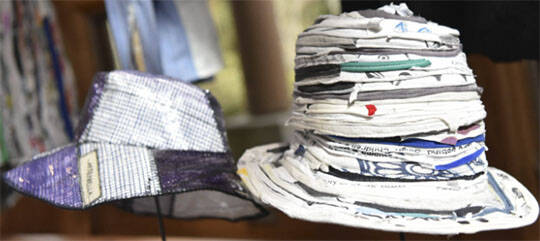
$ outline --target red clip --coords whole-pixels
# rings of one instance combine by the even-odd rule
[[[370,116],[374,115],[377,109],[375,106],[376,105],[368,104],[370,105],[366,105],[366,107],[368,110],[368,116]]]

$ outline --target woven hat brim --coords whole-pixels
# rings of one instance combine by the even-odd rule
[[[186,194],[186,198],[195,196],[204,205],[182,206],[183,210],[190,210],[189,214],[175,212],[171,209],[164,215],[169,217],[186,218],[203,216],[234,220],[242,218],[259,216],[265,212],[259,205],[251,201],[235,172],[236,168],[229,153],[168,150],[157,150],[139,146],[120,145],[107,143],[81,143],[67,145],[39,155],[27,162],[4,173],[3,177],[7,184],[20,193],[39,199],[61,208],[81,210],[105,203],[127,200],[122,206],[138,204],[137,198],[175,194],[181,203],[180,194]],[[126,208],[137,213],[155,213],[154,207],[150,210],[133,207]],[[227,210],[222,212],[214,212],[213,217],[207,210]],[[216,196],[223,198],[220,202],[213,200]]]

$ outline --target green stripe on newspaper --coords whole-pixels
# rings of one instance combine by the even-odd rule
[[[9,157],[9,155],[4,138],[4,134],[3,130],[4,127],[2,119],[2,116],[0,115],[0,155],[0,166],[1,166],[8,162],[7,161]]]
[[[408,69],[412,67],[425,67],[430,65],[432,63],[426,59],[416,59],[414,60],[391,61],[375,62],[349,62],[341,64],[341,71],[350,72],[364,72],[385,71],[404,70]]]

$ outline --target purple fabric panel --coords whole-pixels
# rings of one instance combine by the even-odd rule
[[[29,162],[23,164],[9,171],[4,174],[4,180],[13,188],[22,193],[36,198],[41,199],[54,205],[66,208],[82,208],[82,202],[80,190],[76,146],[70,145],[52,151],[46,155],[40,155]]]
[[[75,132],[75,139],[78,143],[91,119],[95,109],[99,103],[99,99],[102,93],[108,74],[104,72],[100,72],[95,76],[89,92],[87,95],[84,106],[81,113],[78,125]]]
[[[241,190],[239,179],[235,174],[236,168],[230,155],[225,153],[217,153],[201,152],[191,151],[159,150],[153,152],[163,193],[179,192],[203,189],[213,189],[231,193],[235,193]]]

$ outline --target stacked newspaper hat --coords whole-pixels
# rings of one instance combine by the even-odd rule
[[[486,158],[484,119],[486,115],[480,96],[482,89],[476,85],[474,76],[461,49],[457,30],[434,23],[413,15],[406,5],[386,5],[378,10],[368,10],[345,13],[338,16],[325,15],[320,17],[298,37],[293,112],[287,123],[297,131],[291,144],[272,144],[253,148],[245,152],[238,164],[240,174],[244,183],[259,200],[281,210],[290,216],[311,221],[335,223],[350,226],[395,231],[441,234],[472,233],[485,230],[514,228],[533,223],[538,217],[538,203],[528,190],[514,178],[500,170],[489,167]]]
[[[3,174],[4,181],[17,191],[60,207],[72,209],[85,209],[104,203],[113,201],[122,207],[135,213],[152,214],[157,213],[153,197],[158,195],[164,216],[178,218],[212,217],[233,220],[261,216],[266,212],[250,199],[235,172],[236,167],[229,148],[220,106],[210,92],[176,79],[133,71],[114,71],[107,73],[99,73],[94,80],[79,122],[75,142],[35,156],[29,161]]]

